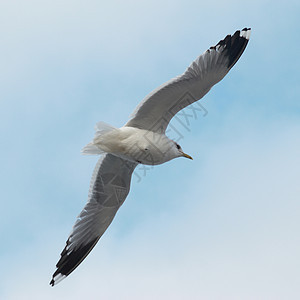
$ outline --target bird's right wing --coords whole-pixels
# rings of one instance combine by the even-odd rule
[[[132,173],[137,164],[124,160],[116,156],[109,154],[105,154],[99,160],[96,166],[92,177],[88,201],[84,208],[78,217],[64,249],[61,254],[61,257],[56,266],[57,268],[50,283],[53,286],[70,274],[84,259],[93,248],[108,227],[112,221],[117,211],[123,203],[129,192]]]
[[[179,111],[203,97],[209,90],[225,76],[241,56],[249,40],[251,29],[245,28],[241,31],[237,31],[232,35],[228,35],[215,46],[211,47],[196,59],[187,69],[183,74],[176,77],[162,85],[146,96],[142,102],[138,105],[131,118],[125,126],[135,127],[161,133],[164,133],[170,121],[175,115]]]

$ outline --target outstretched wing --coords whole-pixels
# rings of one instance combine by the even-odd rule
[[[70,274],[84,259],[93,248],[108,227],[112,221],[117,211],[123,203],[130,190],[130,184],[132,173],[137,164],[132,163],[110,154],[106,154],[99,159],[92,177],[88,200],[86,205],[79,215],[71,233],[61,254],[61,257],[56,266],[57,268],[50,283],[53,286]]]
[[[232,36],[228,35],[215,46],[211,47],[193,62],[182,75],[176,77],[159,87],[147,96],[138,106],[134,112],[132,117],[125,126],[137,127],[137,128],[150,130],[156,132],[164,133],[170,121],[174,115],[182,109],[203,97],[214,85],[224,78],[224,77],[238,60],[246,47],[250,36],[251,28],[245,28],[241,31],[236,31]]]

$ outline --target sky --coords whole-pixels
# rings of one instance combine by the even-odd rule
[[[35,299],[218,299],[299,299],[300,291],[300,183],[300,140],[299,63],[300,41],[299,1],[188,1],[73,1],[1,0],[0,5],[1,35],[0,60],[0,77],[1,193],[0,299]],[[204,109],[192,117],[188,126],[182,126],[183,115],[173,120],[172,125],[181,135],[180,146],[195,160],[177,159],[149,170],[137,169],[132,179],[131,191],[112,224],[88,257],[70,276],[53,288],[48,285],[60,254],[77,216],[86,202],[90,178],[97,159],[80,155],[80,150],[93,138],[95,122],[102,121],[120,127],[125,123],[137,104],[157,86],[182,73],[195,58],[228,34],[245,27],[252,27],[251,39],[243,55],[227,76],[199,102]]]

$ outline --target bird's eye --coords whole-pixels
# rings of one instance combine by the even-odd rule
[[[181,149],[181,148],[177,143],[176,146],[178,150]]]

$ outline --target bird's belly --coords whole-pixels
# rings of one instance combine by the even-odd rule
[[[164,156],[158,153],[143,153],[139,152],[131,153],[112,151],[109,152],[123,159],[133,162],[141,164],[150,165],[159,165],[169,160],[164,157]]]
[[[144,153],[132,156],[132,157],[135,161],[135,162],[147,165],[158,165],[163,163],[166,162],[165,156],[160,153],[155,151],[151,151],[151,152]]]
[[[140,129],[127,127],[128,128],[121,128],[119,132],[104,136],[103,139],[99,140],[99,147],[105,151],[113,154],[130,161],[147,165],[158,165],[168,161],[168,152],[169,148],[168,143],[171,141],[164,135],[163,135]]]
[[[129,160],[135,161],[135,162],[147,165],[158,165],[170,160],[169,156],[168,155],[168,151],[158,146],[162,143],[157,143],[157,141],[152,141],[148,138],[146,139],[140,138],[139,142],[133,143],[129,143],[130,146],[126,149],[126,154]]]

